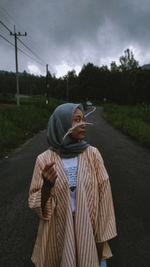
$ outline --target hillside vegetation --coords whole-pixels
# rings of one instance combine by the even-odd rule
[[[4,157],[14,149],[31,137],[35,134],[47,127],[48,120],[51,114],[56,107],[64,101],[59,100],[51,99],[48,105],[45,104],[41,98],[36,97],[36,99],[31,97],[25,105],[28,99],[22,100],[25,104],[20,106],[12,105],[2,106],[0,109],[0,160]]]
[[[150,148],[150,105],[125,106],[121,106],[114,104],[104,104],[103,107],[103,114],[104,118],[110,122],[112,124],[119,129],[124,133],[130,136],[141,143],[141,144],[146,146],[146,147]]]

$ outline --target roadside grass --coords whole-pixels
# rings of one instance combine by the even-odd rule
[[[128,106],[121,106],[114,104],[104,104],[103,107],[103,111],[102,113],[104,118],[114,125],[115,127],[119,129],[124,133],[130,136],[148,148],[150,148],[150,105],[146,105]]]
[[[64,102],[63,100],[50,99],[48,106],[42,101],[38,97],[36,102],[34,98],[31,98],[29,102],[20,105],[19,107],[15,105],[14,106],[6,107],[0,110],[0,159],[2,159],[14,149],[16,148],[41,130],[45,129],[47,126],[48,120],[51,114],[56,107]]]

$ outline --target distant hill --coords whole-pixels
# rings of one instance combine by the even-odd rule
[[[150,64],[146,64],[140,67],[143,69],[150,69]]]
[[[1,74],[4,75],[8,74],[15,75],[16,75],[16,73],[11,71],[0,70],[0,76]],[[25,71],[21,72],[18,72],[18,75],[21,76],[25,75],[28,76],[35,76],[37,75],[33,75]]]

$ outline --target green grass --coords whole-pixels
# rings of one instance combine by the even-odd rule
[[[106,120],[107,120],[124,133],[130,136],[138,141],[145,146],[149,148],[150,148],[150,107],[149,105],[125,106],[121,106],[114,104],[104,104],[103,107],[103,115]]]
[[[49,104],[47,105],[42,101],[39,100],[39,98],[36,102],[34,98],[34,105],[33,102],[33,98],[31,98],[30,101],[33,104],[27,104],[23,104],[18,107],[17,106],[13,106],[6,108],[0,110],[0,159],[4,158],[10,152],[35,134],[44,129],[47,127],[48,120],[51,114],[56,107],[65,101],[50,99]]]

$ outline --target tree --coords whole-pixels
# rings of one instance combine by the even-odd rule
[[[100,71],[107,72],[109,71],[107,65],[102,65],[99,69]]]
[[[111,72],[115,72],[119,71],[119,67],[117,65],[115,61],[112,61],[110,65],[111,71]]]
[[[72,100],[72,93],[73,93],[72,91],[76,89],[77,83],[77,78],[76,71],[73,69],[72,71],[68,71],[68,72],[63,78],[64,82],[65,80],[66,88],[66,99],[68,102],[71,98]]]
[[[120,57],[120,60],[119,58],[121,65],[120,63],[119,69],[120,67],[120,71],[124,71],[133,70],[137,69],[139,66],[138,60],[137,62],[134,58],[133,52],[131,51],[129,50],[131,49],[127,49],[124,51],[125,55]]]

